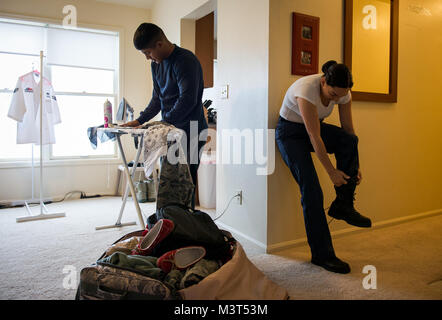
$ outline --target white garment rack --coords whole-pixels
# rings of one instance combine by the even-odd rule
[[[40,114],[40,214],[36,215],[32,215],[31,209],[25,200],[25,205],[29,215],[25,217],[21,217],[16,219],[16,223],[48,219],[65,217],[66,216],[64,212],[56,213],[50,213],[44,203],[43,198],[43,151],[42,153],[43,145],[43,135],[42,131],[43,123],[43,84],[43,51],[40,51]],[[32,177],[32,200],[34,199],[34,195],[33,186],[34,182]],[[32,154],[32,170],[34,169],[33,156]],[[32,176],[33,178],[33,171]]]

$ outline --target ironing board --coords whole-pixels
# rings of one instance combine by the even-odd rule
[[[96,230],[99,230],[113,228],[118,228],[132,225],[136,225],[136,222],[121,223],[121,221],[129,191],[130,191],[135,206],[139,221],[140,226],[145,229],[145,224],[143,217],[136,195],[135,188],[133,183],[133,179],[135,175],[141,153],[143,146],[144,137],[144,133],[146,129],[138,129],[122,127],[114,127],[112,128],[97,128],[99,130],[115,134],[124,169],[124,173],[126,176],[126,185],[122,203],[117,221],[114,225],[96,227]],[[130,172],[124,151],[121,141],[121,136],[126,134],[130,134],[134,137],[140,137],[140,142],[138,145],[138,149],[131,172]]]

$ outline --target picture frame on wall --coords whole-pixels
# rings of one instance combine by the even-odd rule
[[[398,19],[399,15],[398,0],[344,0],[344,62],[352,72],[354,83],[352,90],[352,99],[356,101],[385,102],[397,102],[398,53]]]
[[[300,13],[293,12],[292,17],[292,69],[291,71],[292,75],[309,75],[318,73],[319,47],[319,28],[320,18]]]

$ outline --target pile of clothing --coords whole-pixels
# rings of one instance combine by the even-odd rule
[[[180,237],[180,232],[173,221],[168,219],[159,219],[151,229],[147,226],[141,236],[134,236],[116,243],[108,248],[102,258],[96,262],[101,265],[114,266],[119,268],[137,272],[151,278],[156,279],[164,283],[171,291],[174,296],[178,296],[177,291],[191,286],[197,284],[202,280],[219,269],[224,263],[230,260],[233,254],[233,243],[229,250],[220,255],[219,252],[213,252],[210,246],[206,246],[202,246],[200,242],[195,242],[196,245],[192,245],[181,247],[177,241]],[[173,247],[177,248],[164,252],[166,247],[160,248],[167,241],[176,243]],[[206,247],[211,251],[206,250]]]

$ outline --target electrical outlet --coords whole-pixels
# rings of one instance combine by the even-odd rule
[[[243,200],[242,196],[243,198],[242,190],[237,190],[236,193],[236,203],[240,205],[242,205],[242,200]]]
[[[227,85],[223,85],[225,86],[221,86],[220,94],[220,98],[223,99],[228,99],[229,95],[228,96],[229,86]]]

